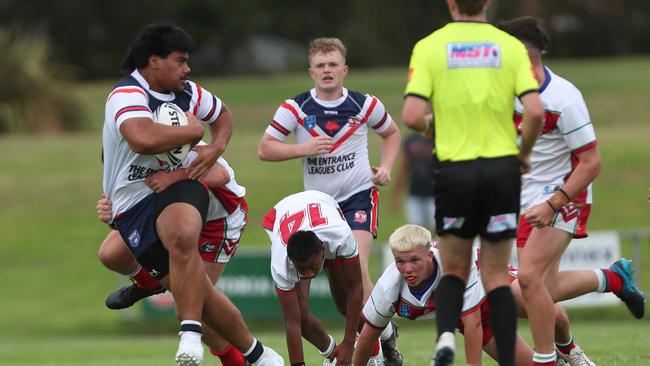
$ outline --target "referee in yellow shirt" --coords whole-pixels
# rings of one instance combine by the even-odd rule
[[[516,310],[507,275],[508,263],[517,228],[520,194],[520,174],[530,169],[529,155],[540,130],[544,114],[532,68],[525,46],[515,38],[487,23],[485,12],[491,0],[447,0],[453,21],[418,42],[413,49],[402,117],[407,126],[416,131],[435,130],[435,155],[438,162],[435,173],[436,224],[443,271],[443,275],[436,292],[436,315],[438,330],[435,366],[451,365],[455,352],[454,330],[458,322],[471,259],[472,243],[477,234],[481,239],[480,271],[490,307],[490,320],[501,365],[514,365],[514,354],[516,327]],[[519,97],[525,109],[521,142],[519,147],[513,118],[515,97]],[[434,118],[424,118],[430,102]]]

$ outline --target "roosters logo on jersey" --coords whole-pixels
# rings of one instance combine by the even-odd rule
[[[325,125],[325,129],[329,135],[333,135],[340,127],[339,123],[334,120],[328,120]]]
[[[362,210],[359,210],[355,212],[354,217],[354,221],[358,223],[365,223],[367,220],[367,216],[366,212]]]
[[[351,117],[348,120],[348,122],[352,127],[361,125],[361,119],[357,117]]]

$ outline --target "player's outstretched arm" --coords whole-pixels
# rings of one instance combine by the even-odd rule
[[[346,312],[346,326],[344,339],[339,346],[335,349],[333,357],[337,359],[337,366],[351,364],[354,347],[354,343],[356,339],[356,332],[358,328],[360,320],[363,300],[363,292],[361,276],[361,270],[359,261],[357,256],[356,260],[350,260],[343,263],[341,267],[345,278],[347,295]]]
[[[482,355],[482,341],[483,333],[481,321],[481,313],[480,308],[461,317],[461,321],[463,324],[464,329],[465,351],[467,363],[469,365],[481,365]]]
[[[358,340],[354,354],[353,361],[353,366],[364,366],[367,364],[372,352],[372,348],[374,344],[379,337],[383,329],[381,329],[371,326],[366,322],[364,324]]]
[[[158,171],[153,173],[146,178],[145,182],[154,192],[158,193],[166,189],[170,185],[181,180],[190,179],[188,169],[184,168],[170,172]],[[231,179],[229,173],[224,167],[217,163],[210,168],[207,173],[203,176],[202,181],[211,189],[216,189],[226,184]]]
[[[232,114],[225,104],[223,104],[221,112],[218,118],[212,123],[209,126],[212,138],[211,143],[204,146],[197,146],[193,149],[197,152],[197,158],[188,166],[190,179],[199,179],[203,177],[214,164],[216,161],[225,151],[233,132]]]
[[[284,318],[285,332],[290,363],[292,364],[297,363],[304,362],[304,355],[302,345],[301,320],[300,309],[297,294],[297,289],[286,292],[281,290],[277,290],[280,305]]]

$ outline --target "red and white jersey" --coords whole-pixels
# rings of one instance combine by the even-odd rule
[[[395,263],[388,266],[375,285],[369,299],[366,302],[362,311],[362,318],[370,325],[377,328],[385,328],[394,315],[413,320],[431,319],[435,317],[435,291],[442,277],[441,259],[435,242],[431,248],[435,269],[426,288],[416,291],[411,289],[399,272]],[[477,266],[477,251],[475,250],[468,280],[464,294],[464,299],[461,316],[466,315],[478,309],[486,297]]]
[[[368,144],[367,137],[369,126],[377,133],[384,133],[394,122],[379,99],[375,97],[344,89],[342,98],[330,101],[317,99],[315,89],[287,100],[279,107],[265,133],[283,142],[291,132],[295,130],[297,143],[304,143],[317,136],[329,136],[333,138],[334,144],[330,152],[310,157],[302,157],[305,190],[316,190],[327,193],[340,203],[354,194],[372,187],[372,173],[368,155]]]
[[[222,105],[221,100],[194,82],[188,81],[183,91],[164,94],[151,90],[147,82],[137,70],[119,81],[109,95],[105,106],[105,119],[103,129],[103,157],[104,161],[103,176],[103,190],[105,194],[112,202],[114,216],[127,210],[145,197],[152,193],[151,189],[144,183],[144,179],[154,171],[171,169],[167,164],[157,159],[155,155],[146,155],[133,152],[121,134],[120,127],[125,120],[133,118],[152,118],[155,110],[164,102],[170,102],[176,104],[184,111],[190,111],[199,119],[207,123],[213,123],[221,113]]]
[[[545,67],[546,79],[540,90],[541,101],[545,110],[545,119],[542,132],[535,143],[530,157],[532,166],[531,171],[522,177],[521,203],[522,211],[534,205],[545,201],[551,195],[561,188],[579,161],[576,155],[597,145],[595,132],[584,100],[579,90],[571,83],[565,79],[555,74],[549,69]],[[571,201],[577,203],[592,203],[591,183],[585,191]],[[519,132],[521,128],[523,106],[518,98],[515,103],[515,122]]]
[[[223,157],[219,157],[216,163],[222,166],[228,172],[230,179],[224,186],[209,190],[209,204],[207,216],[207,221],[210,221],[224,218],[238,211],[237,209],[244,199],[246,192],[245,188],[237,183],[235,179],[235,175],[234,171],[228,163]],[[182,167],[188,167],[197,156],[196,151],[191,150],[181,164]],[[202,140],[198,145],[207,145]]]
[[[271,263],[271,273],[277,289],[281,291],[291,291],[300,280],[297,271],[288,257],[286,247],[289,237],[294,233],[300,230],[313,231],[323,243],[325,248],[325,260],[350,260],[355,259],[359,256],[356,242],[351,230],[344,218],[337,203],[330,195],[317,191],[305,191],[288,196],[281,200],[266,215],[263,224],[272,242]]]

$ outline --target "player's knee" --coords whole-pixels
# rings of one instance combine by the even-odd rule
[[[524,297],[528,297],[527,293],[528,294],[535,289],[540,282],[535,274],[527,271],[522,271],[520,268],[518,275],[518,280]]]
[[[185,226],[186,227],[176,227],[175,230],[168,232],[161,236],[161,239],[169,252],[173,255],[183,255],[196,252],[196,243],[198,240],[198,234],[197,229]]]

